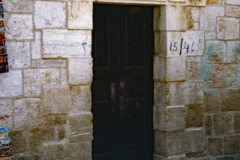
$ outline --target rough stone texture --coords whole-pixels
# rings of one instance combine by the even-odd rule
[[[50,28],[65,28],[66,20],[66,6],[65,2],[54,2],[40,1],[36,1],[35,4],[35,13],[34,22],[37,29]]]
[[[76,2],[72,1],[74,2],[68,2],[68,28],[71,29],[92,29],[93,27],[92,21],[93,7],[93,3],[91,2],[86,1]]]
[[[11,15],[7,22],[6,26],[6,30],[5,35],[7,39],[18,40],[29,40],[33,39],[33,31],[32,15],[22,14],[14,14],[12,15]]]
[[[214,130],[215,134],[219,136],[220,135],[228,135],[233,133],[233,115],[231,114],[216,114],[214,117]]]
[[[184,153],[185,153],[186,150],[185,145],[186,141],[185,140],[185,133],[181,131],[179,132],[168,132],[167,134],[166,141],[167,139],[166,150],[167,154],[165,154],[169,156],[176,155],[180,155]]]
[[[203,127],[203,106],[201,105],[197,105],[195,106],[187,106],[186,113],[186,127]]]
[[[167,115],[166,122],[165,122],[167,127],[166,129],[167,131],[171,131],[184,130],[185,128],[185,110],[184,106],[176,106],[172,107],[167,107],[166,114]]]
[[[13,123],[12,116],[13,116],[12,112],[13,114],[12,109],[12,100],[8,99],[4,99],[6,100],[0,100],[0,107],[1,111],[0,116],[0,126],[7,126],[12,127]]]
[[[237,114],[234,114],[234,133],[240,133],[240,114],[239,113],[235,113]]]
[[[22,82],[22,72],[19,70],[13,70],[8,73],[1,74],[0,79],[0,92],[1,90],[0,98],[13,97],[17,97],[22,95],[22,91],[23,87]],[[10,82],[12,83],[9,83]]]
[[[44,52],[42,56],[45,58],[54,58],[61,57],[66,58],[77,57],[90,58],[91,54],[91,31],[83,30],[43,30],[43,52]]]
[[[240,6],[227,6],[226,9],[226,14],[227,16],[239,18],[240,16]]]
[[[209,136],[213,135],[213,117],[211,115],[207,115],[204,117],[205,121],[204,119],[205,125],[205,135],[211,135]]]
[[[58,115],[52,114],[54,115],[47,115],[43,117],[44,121],[44,124],[47,126],[64,126],[66,123],[66,115]]]
[[[238,135],[233,136],[225,137],[223,140],[223,150],[224,154],[235,154],[240,152],[240,136]]]
[[[217,35],[218,39],[228,40],[231,39],[239,39],[240,31],[239,32],[240,23],[239,19],[235,18],[218,18],[217,33],[218,33]]]
[[[20,130],[14,130],[10,132],[9,135],[11,138],[12,139],[11,144],[14,149],[13,150],[13,154],[22,153],[24,153],[27,148],[27,143],[26,134],[25,136],[24,131]]]
[[[202,104],[203,104],[204,100],[203,83],[200,81],[190,81],[186,83],[184,91],[185,95],[185,105]]]
[[[207,41],[206,45],[205,52],[206,53],[208,58],[208,62],[213,63],[220,64],[218,63],[226,62],[226,44],[222,41]]]
[[[50,85],[45,85],[43,88],[43,113],[44,115],[53,114],[64,114],[68,113],[71,102],[70,95],[70,91],[68,86],[64,85],[56,85],[48,86]]]
[[[209,138],[208,141],[207,147],[209,155],[221,155],[222,153],[222,138]]]
[[[73,85],[88,84],[90,84],[92,81],[92,77],[93,75],[92,70],[92,66],[93,64],[92,59],[83,59],[71,58],[68,63],[69,65],[69,83]],[[77,71],[79,72],[76,72]]]
[[[170,95],[167,97],[166,98],[166,102],[165,100],[166,105],[172,106],[176,106],[181,105],[184,103],[184,90],[185,84],[181,82],[177,83],[169,83],[166,87],[166,94]]]
[[[31,44],[31,51],[32,59],[41,59],[41,33],[39,32],[35,32],[35,39]]]
[[[167,69],[166,67],[167,74],[166,79],[169,81],[182,81],[186,79],[186,58],[184,57],[169,57],[167,60]]]
[[[8,51],[8,56],[9,68],[12,69],[18,69],[30,67],[30,43],[28,42],[10,42],[6,44]]]
[[[237,0],[226,0],[226,4],[239,5],[240,5],[240,2]]]
[[[240,41],[230,41],[232,42],[228,42],[227,45],[227,62],[232,63],[239,63],[240,61]]]
[[[225,91],[222,95],[222,111],[240,111],[240,103],[239,98],[240,100],[240,93],[239,89],[233,89]]]

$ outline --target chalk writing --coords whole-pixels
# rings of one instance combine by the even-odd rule
[[[172,52],[176,52],[180,55],[182,55],[184,53],[188,54],[190,53],[194,53],[195,49],[194,48],[195,43],[194,41],[189,43],[189,42],[184,41],[183,37],[180,41],[174,41],[170,43],[170,51]]]

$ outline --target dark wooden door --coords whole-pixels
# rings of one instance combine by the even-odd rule
[[[103,5],[94,5],[94,12],[93,48],[94,70],[94,78],[92,86],[93,106],[92,111],[94,116],[93,125],[94,130],[93,151],[93,160],[152,160],[153,137],[152,120],[152,66],[153,44],[152,17],[152,7],[125,6]]]

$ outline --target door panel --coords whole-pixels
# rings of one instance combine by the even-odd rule
[[[152,18],[152,7],[124,6],[102,5],[95,5],[94,10],[93,50],[94,70],[93,68],[94,75],[92,87],[93,99],[93,104],[92,111],[94,116],[93,125],[94,123],[93,160],[152,160],[152,136],[152,65],[153,43]]]

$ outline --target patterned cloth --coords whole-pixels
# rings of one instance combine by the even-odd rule
[[[4,11],[3,4],[2,0],[0,0],[0,73],[8,72],[8,64],[6,51],[5,40],[5,35],[4,30],[5,32],[4,23]]]

